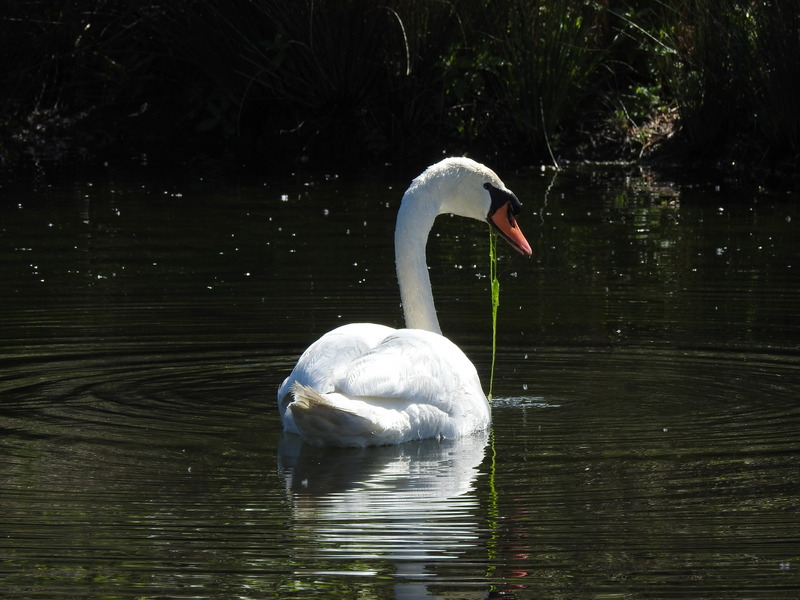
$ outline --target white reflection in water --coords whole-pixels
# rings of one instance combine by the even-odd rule
[[[452,560],[478,544],[478,503],[474,485],[487,447],[487,434],[446,442],[426,440],[393,446],[357,449],[317,448],[304,443],[296,436],[285,433],[280,444],[279,467],[284,476],[294,521],[296,564],[303,564],[305,574],[335,573],[357,575],[375,574],[387,560],[393,564],[397,576],[413,578],[431,577],[428,567],[431,561]],[[397,593],[426,593],[424,585],[411,583],[398,585]],[[329,561],[336,561],[333,570]]]

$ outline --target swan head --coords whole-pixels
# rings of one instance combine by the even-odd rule
[[[450,213],[487,222],[504,239],[521,254],[528,257],[532,255],[532,249],[522,233],[516,221],[516,216],[520,213],[522,204],[513,192],[509,190],[496,174],[486,166],[465,157],[455,157],[445,159],[431,166],[414,181],[409,191],[419,188],[425,189],[427,194],[440,200],[438,214]]]
[[[486,220],[510,245],[523,255],[528,257],[532,256],[532,250],[516,222],[516,216],[521,210],[522,204],[510,190],[497,188],[491,182],[484,182],[484,188],[489,194],[491,201]]]

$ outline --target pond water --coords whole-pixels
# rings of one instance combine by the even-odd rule
[[[401,325],[390,239],[399,199],[413,173],[382,172],[365,177],[316,176],[242,181],[177,169],[106,167],[89,175],[1,183],[0,192],[0,511],[0,574],[7,597],[34,598],[800,598],[800,235],[800,197],[740,189],[722,179],[668,180],[640,170],[602,169],[508,173],[493,165],[525,205],[519,221],[535,252],[529,261],[503,246],[499,264],[501,291],[492,430],[486,437],[358,450],[317,450],[281,433],[274,393],[301,351],[320,334],[342,323],[364,320]],[[487,386],[491,357],[487,227],[442,216],[429,243],[429,260],[443,331],[471,356]]]

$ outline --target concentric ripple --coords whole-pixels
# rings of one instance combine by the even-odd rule
[[[570,585],[556,574],[580,563],[586,587],[634,593],[657,588],[663,596],[703,594],[702,582],[729,593],[746,582],[753,597],[763,589],[775,594],[797,582],[797,490],[800,461],[798,388],[800,361],[795,355],[653,348],[534,348],[500,351],[500,363],[519,366],[498,380],[491,436],[447,444],[428,442],[383,449],[333,451],[308,447],[292,436],[281,437],[270,388],[285,374],[293,357],[266,353],[256,344],[212,342],[195,345],[132,338],[106,347],[98,342],[26,349],[2,358],[1,479],[6,533],[4,566],[11,591],[40,586],[54,578],[75,596],[93,588],[70,564],[101,574],[111,590],[178,590],[185,580],[205,589],[297,589],[323,578],[331,590],[346,589],[353,577],[392,577],[403,594],[424,595],[431,585],[483,588],[488,580],[504,591],[539,589],[546,596]],[[27,566],[38,559],[39,571]]]
[[[515,539],[502,570],[511,575],[559,568],[580,560],[591,586],[601,585],[609,570],[628,580],[627,590],[647,590],[663,596],[707,593],[778,597],[797,581],[797,551],[790,540],[800,535],[794,516],[800,507],[797,491],[800,480],[800,360],[794,355],[652,349],[583,349],[553,348],[527,351],[536,384],[528,387],[544,401],[539,406],[502,400],[495,405],[495,450],[498,457],[512,457],[508,473],[497,472],[503,514],[510,517],[501,523],[504,538]],[[635,584],[637,571],[660,572],[660,577]]]

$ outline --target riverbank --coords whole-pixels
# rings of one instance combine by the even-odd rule
[[[15,5],[0,23],[0,34],[9,50],[0,61],[0,81],[7,96],[0,105],[0,164],[7,169],[28,161],[103,161],[117,157],[165,155],[187,161],[212,159],[250,168],[285,172],[298,164],[341,170],[406,161],[426,164],[445,154],[463,154],[519,166],[585,161],[724,169],[738,177],[797,186],[800,145],[800,15],[779,3],[755,3],[738,0],[668,0],[658,3],[603,0],[521,3],[510,0],[438,3],[393,0],[378,7],[366,0],[344,0],[334,3],[289,0],[237,1],[206,0],[142,7],[105,3],[86,8],[70,2]]]

